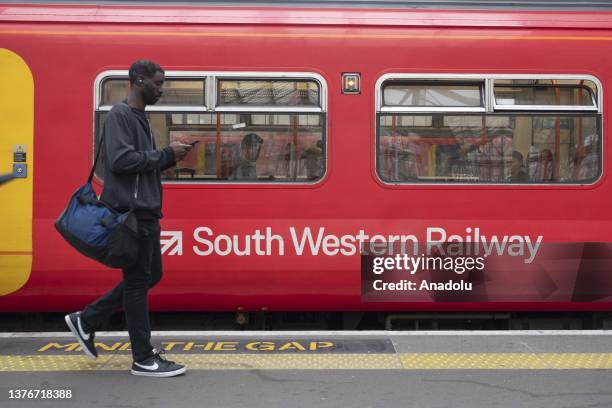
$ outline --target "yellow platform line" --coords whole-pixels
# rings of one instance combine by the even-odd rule
[[[222,355],[200,354],[167,354],[167,359],[186,364],[190,370],[215,370],[236,369],[241,370],[264,369],[297,369],[301,370],[316,369],[351,369],[356,370],[379,369],[401,369],[402,365],[396,354],[332,354],[306,355],[284,354],[257,355],[249,354],[226,354]],[[37,356],[15,355],[0,356],[0,371],[56,371],[89,370],[124,370],[131,367],[132,360],[130,355],[102,355],[95,361],[90,360],[86,357],[81,355],[72,356],[58,355]]]
[[[485,369],[490,370],[515,369],[612,369],[612,353],[487,353],[412,353],[412,354],[398,354],[404,369]]]
[[[275,369],[312,370],[370,370],[374,369],[437,370],[455,369],[466,370],[476,369],[485,370],[497,370],[512,369],[525,370],[612,369],[612,353],[424,353],[384,354],[366,353],[357,354],[320,354],[316,355],[276,354],[263,355],[245,354],[226,354],[222,355],[204,354],[168,354],[169,359],[186,364],[190,370],[271,370]],[[110,354],[100,356],[95,362],[82,355],[10,355],[0,356],[0,372],[80,371],[115,370],[128,370],[131,366],[131,355]]]

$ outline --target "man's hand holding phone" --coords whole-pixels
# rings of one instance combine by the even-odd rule
[[[179,142],[172,142],[169,146],[173,149],[175,156],[176,161],[180,161],[184,159],[188,152],[192,149],[193,145],[191,144],[186,144]]]

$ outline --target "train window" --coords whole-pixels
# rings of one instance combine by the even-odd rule
[[[457,83],[415,83],[411,82],[401,83],[395,83],[391,82],[383,88],[384,105],[389,106],[430,107],[479,107],[484,106],[484,99],[482,96],[482,84],[478,83],[467,84]]]
[[[379,136],[378,172],[380,177],[387,182],[476,182],[512,183],[591,182],[600,174],[601,144],[598,135],[596,116],[574,116],[556,115],[548,116],[514,115],[490,117],[483,116],[437,115],[433,126],[411,127],[389,125],[380,127]],[[386,122],[418,121],[419,116],[401,115],[385,115]]]
[[[102,85],[102,91],[100,94],[100,98],[99,105],[113,105],[123,100],[127,97],[129,88],[129,79],[109,79],[104,81]]]
[[[313,183],[325,174],[325,131],[326,125],[325,104],[322,91],[324,84],[319,78],[311,80],[303,77],[309,74],[298,74],[297,78],[275,79],[231,76],[227,78],[212,74],[201,74],[201,78],[192,78],[196,74],[189,71],[190,78],[175,78],[180,72],[166,73],[164,92],[167,104],[147,107],[147,114],[158,149],[175,141],[186,143],[198,142],[186,158],[174,167],[163,172],[162,177],[165,181],[185,182],[270,183]],[[118,79],[115,71],[114,78],[100,80],[99,104],[96,108],[96,144],[112,101],[122,101],[128,89],[125,77]],[[101,162],[96,170],[98,177],[102,179],[103,166]],[[206,87],[209,83],[217,86]]]
[[[496,108],[510,107],[515,108],[518,106],[528,106],[530,110],[535,106],[540,106],[549,109],[552,107],[559,108],[564,106],[581,107],[589,107],[596,110],[596,95],[594,91],[596,89],[592,81],[567,81],[513,80],[501,81],[495,81],[494,92]]]
[[[313,181],[321,177],[323,168],[322,126],[318,125],[299,125],[299,122],[317,122],[319,115],[284,114],[280,115],[230,114],[210,114],[210,121],[219,122],[219,127],[187,127],[176,128],[165,124],[167,117],[160,113],[151,113],[151,125],[160,131],[154,132],[161,143],[165,141],[200,142],[176,168],[168,170],[163,177],[167,179],[183,179],[220,180],[250,182],[264,181],[271,182]],[[240,120],[239,126],[231,125],[234,116],[239,116]],[[265,115],[267,120],[263,122],[254,119]],[[161,133],[164,129],[168,129],[167,134]],[[227,115],[233,118],[227,120]]]
[[[229,79],[220,79],[218,82],[217,106],[242,106],[246,105],[255,106],[319,106],[319,87],[316,81],[300,80],[273,80]]]
[[[204,79],[167,79],[164,84],[163,91],[163,95],[155,106],[162,106],[166,105],[177,106],[205,106],[205,83]],[[100,105],[111,106],[125,99],[129,90],[129,80],[122,78],[113,78],[103,81],[102,86]]]
[[[600,86],[588,77],[580,79],[556,77],[552,79],[510,78],[482,75],[483,91],[492,98],[484,97],[483,112],[476,112],[468,105],[463,109],[452,108],[446,111],[437,106],[429,112],[420,106],[412,111],[404,105],[388,105],[384,94],[388,88],[405,86],[406,82],[400,73],[396,82],[391,74],[379,80],[377,99],[376,171],[381,180],[388,183],[477,183],[500,184],[587,184],[595,182],[602,173],[602,158],[601,105],[598,98]]]

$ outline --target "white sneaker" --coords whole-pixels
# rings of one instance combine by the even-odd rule
[[[186,372],[186,366],[164,359],[160,354],[165,354],[164,350],[157,351],[153,349],[154,354],[145,360],[138,362],[133,362],[131,372],[133,375],[154,377],[170,377],[177,376]]]

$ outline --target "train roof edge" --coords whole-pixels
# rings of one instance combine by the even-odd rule
[[[281,0],[236,0],[230,1],[208,0],[183,0],[179,1],[161,0],[56,0],[5,0],[0,2],[4,4],[57,5],[96,5],[100,6],[117,5],[162,6],[209,6],[242,7],[248,6],[259,7],[283,7],[294,8],[298,7],[317,8],[382,8],[437,9],[482,9],[489,10],[493,9],[520,10],[540,10],[559,11],[563,10],[584,11],[612,10],[612,3],[607,0],[473,0],[297,0],[293,1]]]
[[[0,0],[0,22],[110,23],[127,24],[149,23],[154,24],[197,24],[216,25],[225,24],[323,26],[343,25],[347,26],[424,27],[435,27],[547,28],[612,29],[612,1],[588,1],[568,2],[563,0],[517,1],[466,1],[462,0],[440,1],[356,1],[357,7],[344,0],[325,1],[319,0],[288,2],[235,1],[231,2],[205,1],[179,2],[133,0],[129,2],[103,1],[78,2],[69,0],[53,1],[22,1]],[[502,3],[507,5],[518,4],[548,5],[548,8],[502,8]],[[327,7],[313,7],[322,4]]]

